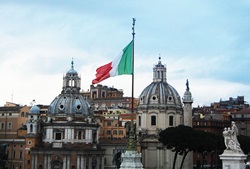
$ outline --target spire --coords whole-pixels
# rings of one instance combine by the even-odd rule
[[[161,64],[161,57],[159,53],[159,58],[158,65]]]
[[[74,64],[73,59],[72,57],[71,65],[71,69],[74,69]]]

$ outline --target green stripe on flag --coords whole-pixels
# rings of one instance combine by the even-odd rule
[[[118,75],[127,74],[132,74],[133,72],[133,67],[132,63],[133,55],[133,39],[123,50],[122,58],[121,59],[118,66]]]

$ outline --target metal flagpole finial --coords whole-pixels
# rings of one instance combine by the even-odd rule
[[[132,23],[133,27],[132,26],[133,33],[132,34],[134,38],[135,32],[134,33],[135,29],[134,28],[136,19],[134,17],[133,19],[133,25]]]

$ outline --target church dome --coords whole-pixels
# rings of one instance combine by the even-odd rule
[[[33,114],[40,114],[40,108],[38,106],[34,105],[30,108],[30,113]]]
[[[158,107],[164,109],[180,109],[182,108],[182,104],[181,99],[178,93],[174,87],[167,83],[166,72],[166,66],[162,64],[160,58],[159,59],[159,63],[154,66],[153,71],[153,82],[144,89],[140,95],[138,104],[139,108],[150,108],[148,107],[154,108]]]
[[[54,99],[51,103],[48,109],[48,114],[65,114],[72,115],[76,114],[88,116],[91,112],[90,105],[86,99],[80,94],[80,80],[81,80],[76,71],[74,69],[73,62],[72,60],[72,64],[71,68],[66,74],[63,78],[63,86],[61,94]]]

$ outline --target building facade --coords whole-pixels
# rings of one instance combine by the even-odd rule
[[[163,145],[158,141],[159,135],[158,137],[159,132],[169,127],[174,127],[180,125],[185,125],[192,126],[192,102],[193,102],[191,93],[189,90],[189,86],[187,82],[187,89],[184,95],[183,100],[184,106],[182,103],[181,97],[175,89],[167,81],[167,71],[166,66],[161,63],[161,58],[159,58],[158,64],[154,65],[153,70],[153,82],[144,89],[140,95],[138,103],[137,112],[137,132],[139,145],[141,149],[143,166],[147,169],[151,169],[172,168],[173,160],[173,153],[169,150],[165,149]],[[191,159],[188,159],[186,164],[184,164],[184,169],[192,169],[192,163]],[[178,164],[180,164],[180,158],[177,158]]]
[[[30,109],[27,105],[23,106],[9,102],[5,102],[7,103],[2,107],[0,107],[0,145],[7,144],[6,152],[8,156],[8,161],[6,165],[6,167],[11,168],[23,168],[24,166],[25,154],[24,155],[25,149],[25,140],[24,136],[27,132],[26,133],[25,123],[27,119],[28,113]]]
[[[94,119],[93,113],[87,100],[80,93],[81,80],[74,68],[73,61],[71,67],[71,68],[63,78],[63,84],[62,91],[51,103],[45,116],[41,116],[40,109],[38,106],[34,105],[30,110],[26,124],[27,128],[27,135],[24,136],[26,144],[25,152],[26,156],[25,169],[54,169],[58,168],[67,169],[92,169],[93,167],[97,169],[104,169],[104,150],[98,146],[99,140],[98,131],[99,125]]]

